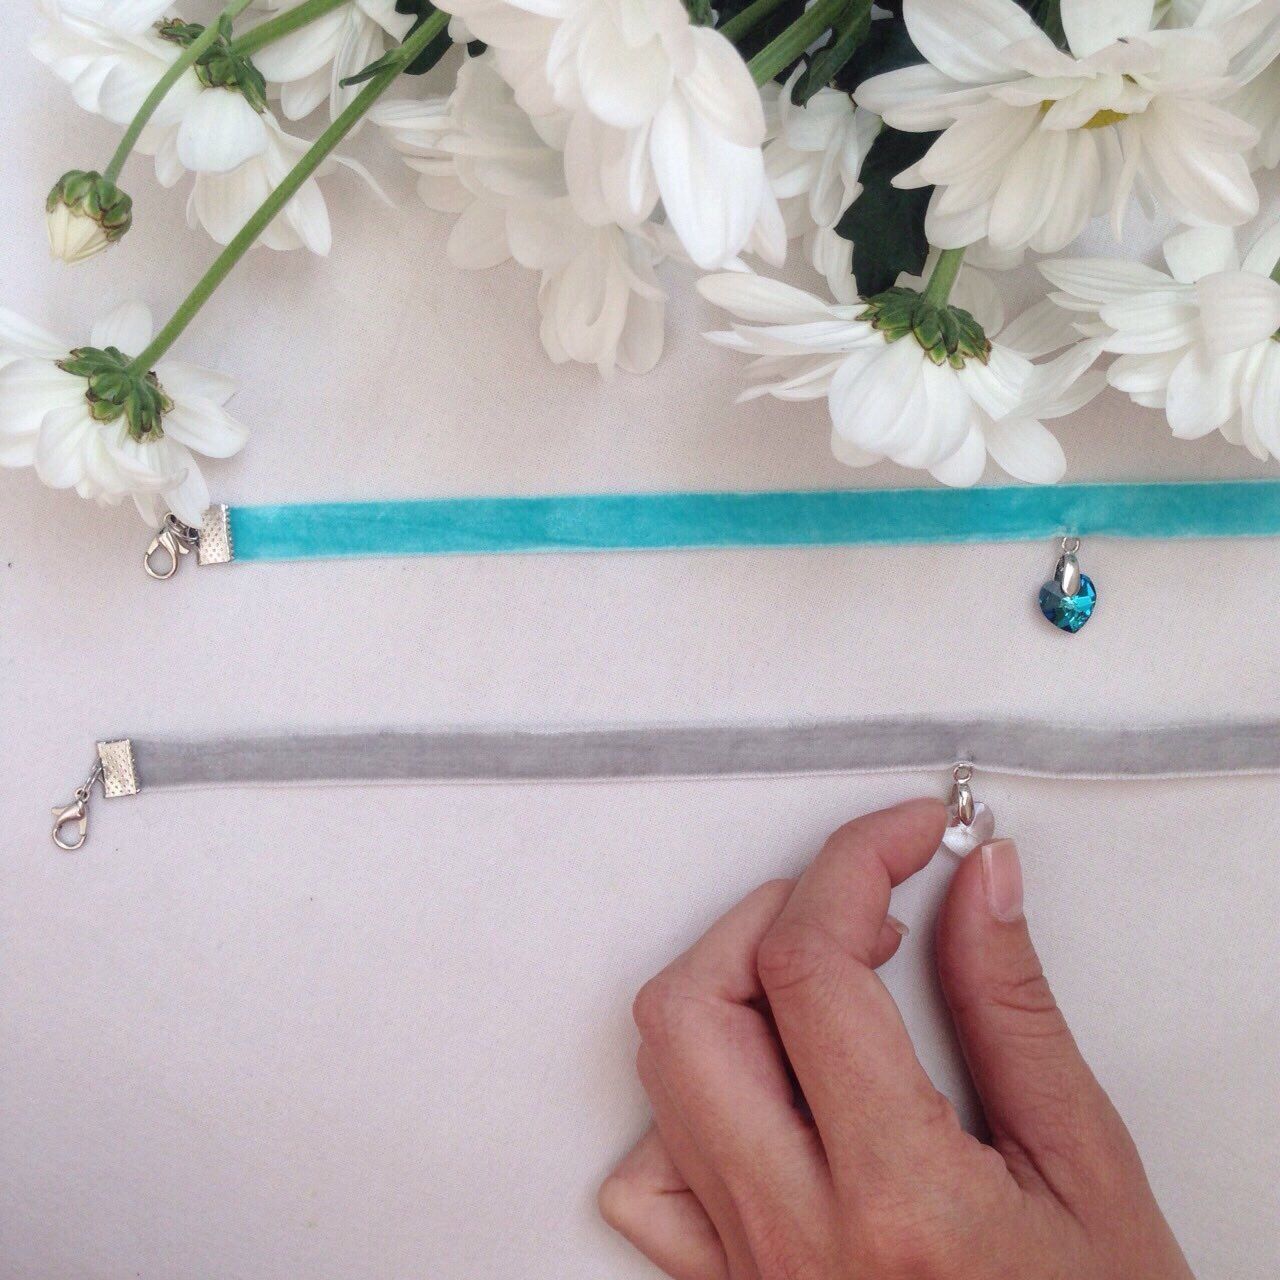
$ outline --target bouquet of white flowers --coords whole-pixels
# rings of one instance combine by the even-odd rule
[[[0,465],[33,467],[44,483],[112,504],[130,496],[148,521],[198,523],[210,497],[196,458],[230,456],[248,435],[224,410],[232,383],[170,356],[184,329],[252,245],[325,254],[331,241],[324,184],[337,165],[370,176],[339,148],[368,117],[361,144],[389,143],[415,172],[424,203],[455,216],[447,251],[458,266],[483,269],[510,259],[539,275],[539,337],[549,357],[642,375],[663,352],[666,290],[695,272],[699,291],[735,319],[711,340],[751,355],[747,395],[827,401],[835,455],[855,467],[889,459],[955,486],[975,483],[990,457],[1015,479],[1051,484],[1065,473],[1064,450],[1049,427],[1111,383],[1190,439],[1216,430],[1261,458],[1280,455],[1280,228],[1259,227],[1258,173],[1280,164],[1280,0],[898,0],[564,0],[452,0],[447,12],[424,0],[257,0],[233,0],[203,22],[175,15],[167,0],[43,0],[47,22],[32,44],[35,56],[68,85],[76,104],[122,126],[123,138],[103,167],[68,171],[47,196],[49,241],[57,258],[77,263],[127,234],[133,210],[121,178],[133,153],[151,156],[162,186],[188,185],[187,218],[224,248],[158,332],[141,303],[124,307],[72,344],[0,311]],[[1133,203],[1183,224],[1164,244],[1167,271],[1123,259],[1039,260],[1045,297],[1009,321],[994,273],[1064,250],[1101,214],[1117,240]],[[810,292],[769,275],[798,250],[816,280]],[[452,85],[445,96],[410,91],[435,67]],[[324,113],[329,118],[297,137],[294,124]]]

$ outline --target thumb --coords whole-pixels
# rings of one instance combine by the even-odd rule
[[[969,1068],[984,1107],[994,1143],[1019,1181],[1043,1183],[1065,1202],[1112,1170],[1138,1159],[1122,1121],[1082,1057],[1042,971],[1023,913],[1023,878],[1016,846],[1011,840],[995,840],[972,852],[958,868],[939,917],[937,947],[939,974]]]

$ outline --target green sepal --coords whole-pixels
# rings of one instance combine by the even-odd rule
[[[193,68],[201,83],[210,88],[225,88],[237,90],[258,113],[266,112],[268,106],[266,81],[248,55],[237,52],[233,46],[231,24],[225,16],[219,21],[217,37],[196,61]],[[205,28],[202,24],[186,22],[180,19],[170,19],[157,24],[157,31],[161,37],[186,48],[204,33]]]
[[[173,402],[164,390],[153,372],[140,373],[131,369],[131,359],[112,345],[103,349],[88,347],[74,348],[65,359],[56,362],[67,373],[87,380],[86,397],[92,417],[99,422],[113,422],[124,416],[130,438],[141,443],[151,443],[163,438],[162,416],[173,408]]]
[[[715,13],[710,0],[684,0],[684,4],[692,26],[714,26]]]
[[[935,365],[949,364],[953,369],[961,370],[970,358],[987,364],[991,350],[991,344],[979,322],[966,310],[947,304],[935,304],[913,289],[896,286],[866,299],[866,308],[857,317],[868,322],[884,335],[886,342],[895,342],[911,334]]]
[[[46,200],[46,211],[52,213],[60,203],[91,218],[100,225],[109,242],[119,241],[127,232],[132,224],[132,199],[112,182],[97,172],[72,170],[67,172],[55,183]]]

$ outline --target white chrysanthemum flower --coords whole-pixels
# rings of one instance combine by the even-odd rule
[[[1256,130],[1218,104],[1239,86],[1230,76],[1232,54],[1254,29],[1238,19],[1209,23],[1219,9],[1208,5],[1195,28],[1152,30],[1153,0],[1061,0],[1061,15],[1071,51],[1061,51],[1013,0],[905,0],[904,13],[910,35],[928,62],[873,77],[854,96],[894,127],[911,131],[945,131],[921,160],[894,180],[901,187],[936,186],[925,223],[930,243],[955,248],[988,238],[995,247],[1057,251],[1076,237],[1093,214],[1109,211],[1117,235],[1134,189],[1189,225],[1240,225],[1256,213],[1259,199],[1244,155],[1257,143]]]
[[[881,127],[880,119],[867,110],[855,107],[849,94],[830,88],[820,89],[803,108],[793,104],[790,93],[803,68],[799,66],[785,86],[765,86],[761,91],[765,102],[768,137],[764,150],[766,172],[791,236],[803,235],[807,259],[824,276],[837,302],[857,301],[857,286],[852,274],[852,243],[836,234],[835,225],[861,192],[860,168]]]
[[[198,526],[211,498],[194,454],[223,459],[241,450],[248,432],[221,408],[235,391],[229,379],[180,361],[163,359],[150,376],[131,382],[123,372],[131,354],[143,351],[153,335],[151,315],[141,303],[128,303],[94,326],[89,348],[74,348],[11,312],[0,309],[0,466],[33,468],[44,483],[55,488],[74,488],[82,497],[113,505],[130,496],[144,519],[157,528],[168,510],[186,524]]]
[[[681,0],[517,0],[505,6],[490,0],[456,0],[450,7],[470,31],[499,51],[499,70],[516,86],[522,107],[537,115],[551,102],[570,116],[565,142],[565,169],[569,193],[579,215],[590,225],[636,228],[647,221],[661,198],[665,216],[690,259],[704,269],[726,265],[748,246],[779,263],[785,255],[785,227],[765,176],[762,152],[766,128],[760,95],[745,63],[727,39],[711,28],[693,26]],[[538,67],[549,93],[538,89]]]
[[[460,214],[447,243],[450,259],[463,268],[486,268],[511,258],[542,276],[538,298],[543,346],[555,362],[570,360],[596,365],[606,376],[615,366],[637,374],[653,367],[662,351],[665,297],[653,271],[661,255],[654,239],[645,229],[588,225],[577,215],[566,191],[562,150],[565,118],[530,118],[518,107],[511,88],[499,75],[489,54],[465,62],[449,99],[392,101],[378,104],[370,114],[420,175],[419,192],[430,208]]]
[[[938,362],[939,346],[932,359],[910,328],[901,333],[880,308],[885,301],[911,303],[911,295],[893,292],[853,304],[830,303],[800,289],[752,274],[732,272],[704,277],[698,287],[705,297],[745,322],[708,337],[718,344],[757,357],[748,368],[752,384],[741,399],[767,394],[786,400],[827,399],[832,425],[832,450],[843,463],[863,467],[887,458],[905,467],[925,469],[946,485],[969,486],[981,478],[988,454],[1014,478],[1034,483],[1056,483],[1067,464],[1060,443],[1042,422],[1073,412],[1101,390],[1103,378],[1086,372],[1097,353],[1083,342],[1048,364],[1036,365],[997,338],[1003,316],[990,305],[999,297],[976,273],[956,281],[953,304],[973,309],[959,346]]]
[[[356,74],[382,56],[391,44],[400,42],[413,24],[413,15],[398,13],[394,0],[353,0],[267,45],[254,53],[254,62],[266,79],[279,88],[281,110],[286,119],[297,120],[308,115],[327,99],[335,118],[361,89],[359,85],[344,86],[341,81]],[[297,0],[272,0],[265,8],[279,10],[293,7]]]
[[[235,88],[206,86],[193,69],[186,71],[169,92],[140,136],[136,150],[155,157],[156,177],[165,186],[173,186],[189,171],[196,177],[187,216],[223,244],[241,226],[309,145],[284,133],[269,111],[259,111]],[[125,35],[92,21],[49,10],[50,24],[32,39],[33,53],[70,87],[76,104],[121,126],[131,121],[149,92],[180,52],[180,45],[151,29]],[[275,248],[307,247],[326,253],[331,239],[327,210],[317,177],[312,176],[260,240]],[[321,176],[339,164],[360,170],[350,162],[334,156],[320,172]]]
[[[1168,272],[1123,260],[1097,259],[1063,260],[1041,263],[1039,268],[1058,291],[1051,300],[1075,314],[1079,331],[1095,336],[1102,349],[1119,355],[1107,371],[1108,381],[1143,406],[1162,409],[1176,438],[1195,439],[1216,431],[1261,459],[1280,455],[1280,285],[1272,277],[1280,258],[1280,224],[1261,237],[1241,262],[1230,230],[1200,227],[1177,234],[1164,243]]]

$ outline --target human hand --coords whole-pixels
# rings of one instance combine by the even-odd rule
[[[991,1131],[990,1145],[967,1134],[922,1069],[893,1000],[874,971],[895,953],[903,932],[888,913],[891,888],[925,866],[940,843],[946,812],[936,801],[915,801],[856,820],[837,831],[800,879],[770,882],[749,895],[638,994],[634,1014],[642,1036],[637,1069],[653,1109],[654,1125],[600,1188],[605,1219],[675,1280],[1188,1280],[1192,1274],[1150,1190],[1138,1153],[1119,1115],[1081,1056],[1043,975],[1023,918],[1021,872],[1013,843],[997,840],[967,856],[954,877],[938,923],[937,958],[942,985]]]

